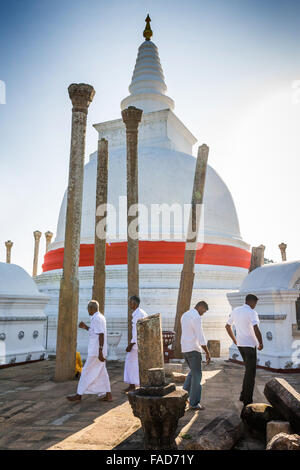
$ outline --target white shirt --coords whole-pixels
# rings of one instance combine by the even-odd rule
[[[137,340],[137,329],[136,325],[138,320],[144,318],[148,316],[146,312],[142,309],[138,307],[132,314],[132,336],[131,343],[135,343],[132,349],[138,349]]]
[[[196,309],[191,309],[183,314],[181,320],[182,335],[181,336],[181,347],[182,353],[194,351],[202,352],[201,345],[207,344],[203,331],[202,324],[202,319],[200,315]]]
[[[88,356],[99,356],[99,334],[104,333],[104,342],[102,352],[104,357],[106,358],[107,354],[106,328],[106,320],[103,314],[98,311],[92,315],[91,320],[90,326],[88,331],[89,335],[88,352]]]
[[[260,324],[259,319],[257,312],[248,305],[244,304],[243,306],[235,308],[230,315],[227,324],[231,325],[235,324],[236,330],[237,345],[243,347],[256,347],[260,344],[257,339],[253,327]]]

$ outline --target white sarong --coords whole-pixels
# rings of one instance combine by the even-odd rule
[[[78,395],[89,394],[96,394],[100,396],[107,393],[111,391],[110,383],[108,373],[106,367],[106,362],[101,362],[97,356],[88,356],[82,371],[77,390]]]
[[[138,355],[138,350],[136,349],[132,349],[131,351],[126,354],[125,364],[124,371],[124,382],[129,384],[133,384],[137,386],[141,385],[140,384],[139,376]]]

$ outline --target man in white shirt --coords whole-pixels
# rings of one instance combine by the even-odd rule
[[[208,365],[210,361],[210,355],[204,335],[202,325],[202,320],[201,318],[208,309],[208,304],[204,301],[200,301],[194,308],[186,312],[182,315],[181,322],[182,335],[181,336],[181,349],[184,357],[190,369],[190,371],[184,383],[183,389],[189,392],[189,405],[190,409],[199,410],[205,410],[204,406],[200,405],[202,388],[201,382],[202,376],[202,357],[201,350],[203,349],[206,355],[206,361]]]
[[[258,299],[254,294],[247,294],[244,305],[240,307],[235,308],[232,312],[225,327],[229,335],[235,344],[237,345],[245,365],[245,372],[240,400],[244,403],[244,407],[253,402],[253,393],[255,381],[257,358],[257,349],[262,351],[263,345],[262,336],[259,327],[259,318],[255,309]],[[236,337],[232,330],[232,325],[235,325],[236,331]]]
[[[103,314],[99,312],[99,305],[97,301],[91,300],[88,305],[88,312],[91,317],[90,328],[84,322],[80,322],[79,327],[88,331],[89,332],[88,353],[87,359],[83,368],[79,382],[76,395],[66,397],[68,400],[77,402],[80,401],[83,394],[96,394],[101,397],[101,401],[112,401],[111,388],[108,373],[106,367],[107,346],[106,329],[106,320]]]
[[[132,390],[135,390],[136,386],[140,386],[139,373],[138,356],[137,333],[137,329],[136,325],[138,320],[147,317],[147,313],[139,307],[140,303],[140,298],[137,296],[132,296],[129,300],[129,307],[133,310],[132,317],[132,338],[129,344],[126,349],[127,355],[126,355],[124,371],[124,382],[129,385],[124,391],[125,393]]]

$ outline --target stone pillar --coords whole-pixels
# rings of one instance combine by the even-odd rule
[[[95,232],[94,265],[93,296],[93,298],[99,302],[99,309],[104,315],[105,301],[105,270],[106,248],[106,234],[107,212],[107,201],[108,179],[108,141],[104,139],[98,140],[98,152],[96,198],[96,209]]]
[[[129,107],[122,111],[122,118],[126,128],[127,163],[127,261],[128,269],[127,273],[128,279],[128,297],[135,295],[139,295],[139,255],[138,234],[135,229],[138,223],[137,209],[138,199],[138,126],[142,117],[142,110],[129,105]],[[130,342],[132,335],[132,312],[128,306],[128,342]]]
[[[164,365],[163,346],[162,337],[161,318],[160,314],[155,314],[137,321],[137,331],[138,353],[140,383],[141,387],[150,386],[150,380],[148,374],[148,369],[164,369]]]
[[[181,274],[180,285],[178,295],[176,315],[174,328],[175,330],[175,357],[181,357],[181,348],[180,344],[181,338],[181,318],[183,314],[190,309],[194,279],[194,268],[197,249],[197,241],[200,223],[201,206],[203,202],[204,191],[206,175],[207,164],[209,149],[207,145],[204,144],[199,147],[195,171],[191,208],[183,266]]]
[[[13,244],[14,243],[10,240],[9,240],[5,242],[6,250],[6,263],[11,263],[11,252]]]
[[[283,243],[281,243],[280,242],[279,247],[281,254],[282,260],[283,262],[287,260],[286,256],[286,252],[287,244]]]
[[[32,277],[33,275],[33,277],[37,275],[38,266],[39,248],[40,239],[42,234],[41,232],[37,230],[38,231],[33,232],[34,237],[35,241],[34,250],[33,271]]]
[[[94,97],[95,91],[92,86],[85,84],[71,84],[68,89],[69,95],[73,105],[72,114],[72,127],[69,172],[65,234],[64,250],[63,273],[60,285],[59,310],[57,334],[56,359],[55,380],[60,381],[70,380],[74,377],[76,352],[79,286],[78,273],[80,247],[83,183],[86,127],[88,108]]]
[[[251,261],[249,271],[250,272],[257,268],[262,266],[263,264],[264,266],[264,256],[265,246],[263,245],[261,245],[257,247],[252,247]]]
[[[52,236],[53,238],[53,233],[49,231],[48,230],[45,234],[46,242],[46,254],[49,250],[49,245],[51,244]]]

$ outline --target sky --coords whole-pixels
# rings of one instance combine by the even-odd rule
[[[89,110],[85,160],[97,147],[97,134],[91,124],[120,118],[120,101],[127,95],[139,45],[143,42],[144,20],[148,12],[152,18],[153,41],[158,47],[168,89],[167,94],[175,100],[175,113],[196,137],[199,145],[205,142],[210,147],[209,162],[229,187],[237,209],[243,239],[252,246],[266,245],[266,258],[280,261],[279,243],[286,242],[288,260],[300,259],[299,231],[300,115],[300,1],[293,0],[109,0],[0,0],[0,261],[5,261],[5,240],[13,240],[12,262],[20,265],[32,273],[34,230],[55,232],[60,206],[68,179],[71,120],[71,106],[67,91],[68,84],[83,82],[92,84],[97,92]],[[41,240],[39,267],[40,273],[45,249],[44,234]]]

